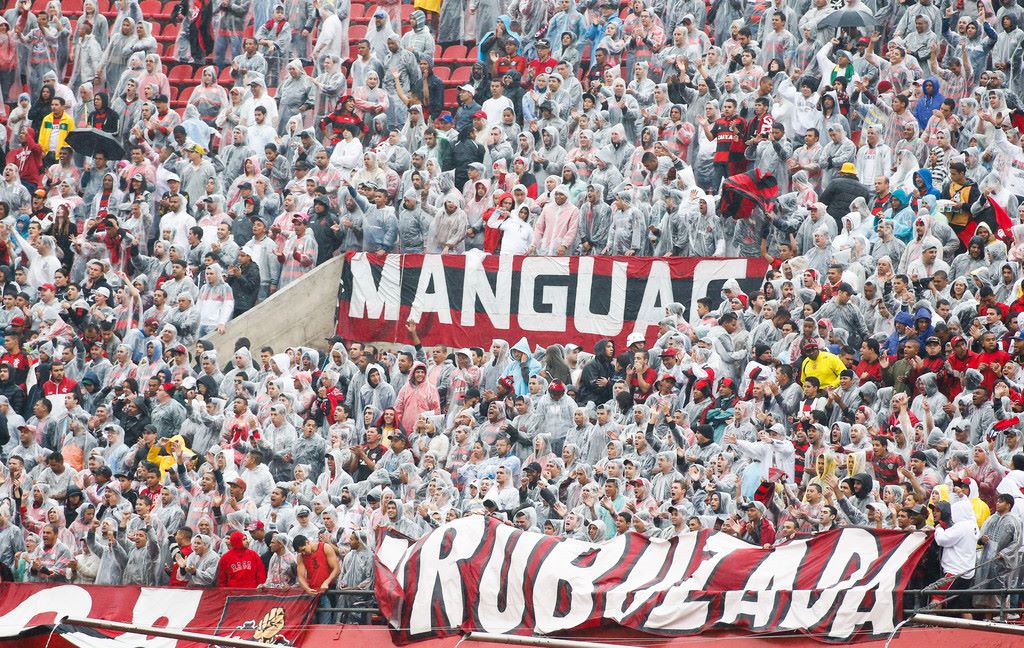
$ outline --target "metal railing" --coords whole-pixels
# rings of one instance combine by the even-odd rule
[[[332,614],[337,622],[346,622],[379,625],[385,625],[386,621],[380,616],[380,610],[375,598],[375,594],[372,590],[352,589],[331,589],[324,594],[329,597],[332,605],[319,607],[317,611]]]
[[[966,614],[992,616],[1005,620],[1008,615],[1024,615],[1024,587],[1012,588],[943,589],[931,587],[920,589],[908,589],[903,591],[904,603],[904,618],[910,619],[917,614],[952,615],[960,616]],[[326,592],[333,604],[329,607],[320,607],[320,611],[334,614],[337,619],[343,616],[363,616],[363,624],[387,624],[382,617],[373,591],[357,589],[334,589]],[[992,596],[997,598],[998,607],[982,607],[973,604],[976,596]],[[941,602],[932,602],[932,597],[942,597]],[[971,604],[964,606],[963,602],[970,597]],[[1010,605],[1012,598],[1018,599]]]
[[[903,591],[905,602],[918,597],[929,599],[942,596],[941,601],[930,602],[913,609],[905,604],[905,617],[909,618],[917,614],[950,615],[961,615],[965,614],[995,616],[1005,620],[1008,614],[1024,615],[1024,588],[991,588],[947,589],[929,588]],[[995,597],[998,603],[998,607],[987,607],[976,605],[976,596],[988,596]],[[1013,605],[1009,604],[1011,598],[1017,598]],[[970,600],[970,605],[963,605],[965,600]]]

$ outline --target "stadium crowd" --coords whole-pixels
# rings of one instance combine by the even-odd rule
[[[73,23],[55,1],[38,11],[21,0],[0,19],[0,91],[6,104],[1,143],[7,155],[0,185],[0,325],[5,333],[0,368],[0,573],[4,580],[186,586],[365,588],[372,583],[372,546],[384,528],[417,537],[458,516],[488,513],[526,530],[596,542],[630,531],[661,538],[712,527],[765,547],[846,525],[934,532],[935,544],[915,582],[992,588],[1017,585],[1024,511],[1024,341],[1021,263],[1024,259],[1021,3],[850,0],[592,1],[417,0],[411,13],[392,0],[370,9],[364,39],[348,39],[355,21],[349,0],[182,2],[160,20],[178,26],[173,57],[195,66],[198,81],[185,101],[174,99],[150,17],[132,0],[118,0],[105,14],[90,0]],[[322,348],[276,349],[240,338],[231,357],[219,357],[204,337],[338,253],[762,256],[772,267],[760,288],[745,294],[735,281],[692,313],[673,303],[656,329],[630,334],[626,348],[477,340],[461,349],[421,344],[415,321],[408,324],[409,345],[392,349],[338,337]],[[469,45],[476,56],[453,66],[464,82],[449,99],[439,53]],[[367,598],[344,593],[339,608],[367,604]]]

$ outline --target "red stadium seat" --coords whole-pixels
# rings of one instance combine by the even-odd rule
[[[63,0],[61,3],[62,12],[69,18],[76,18],[82,15],[83,11],[83,0]]]
[[[218,78],[218,84],[226,87],[230,87],[234,85],[235,80],[231,73],[231,67],[227,67],[223,70],[222,70]]]
[[[465,46],[461,45],[452,45],[446,48],[441,58],[447,62],[457,62],[467,57],[467,55]]]
[[[189,65],[176,65],[171,71],[168,77],[169,84],[183,84],[191,81],[193,77],[193,68]]]
[[[444,103],[446,107],[456,105],[458,102],[458,93],[456,89],[452,88],[447,88],[444,93]]]
[[[444,81],[448,81],[451,76],[451,69],[444,67],[434,67],[434,73],[440,80]]]
[[[179,31],[179,25],[172,23],[164,26],[160,34],[157,38],[158,42],[173,43],[176,41]]]
[[[451,79],[452,85],[461,85],[469,81],[471,74],[471,68],[464,66],[455,68],[452,72]]]
[[[349,31],[349,40],[350,44],[353,44],[365,37],[367,30],[366,25],[355,24],[357,25],[351,25]]]

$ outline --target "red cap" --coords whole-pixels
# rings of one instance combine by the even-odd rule
[[[678,351],[675,347],[670,347],[665,349],[660,353],[661,357],[678,357]]]
[[[954,336],[951,340],[951,345],[954,347],[958,345],[958,344],[962,342],[966,342],[965,338],[962,336]]]
[[[25,318],[20,316],[16,316],[11,320],[11,325],[16,327],[25,326],[26,322]]]
[[[247,488],[247,484],[246,483],[241,477],[235,479],[230,482],[238,486],[243,489],[243,490]]]
[[[477,111],[473,116],[474,119],[477,118],[487,119],[487,114],[483,111]]]
[[[549,391],[557,393],[565,393],[565,387],[564,383],[560,380],[555,379],[551,382],[548,388]]]
[[[52,292],[56,292],[56,287],[51,283],[47,283],[40,286],[40,290],[48,290]]]
[[[169,394],[173,394],[176,387],[174,383],[165,383],[161,385],[161,389]]]

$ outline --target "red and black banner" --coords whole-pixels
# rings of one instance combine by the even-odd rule
[[[548,635],[608,622],[659,635],[694,635],[720,626],[758,633],[798,631],[832,643],[890,636],[902,618],[902,595],[915,567],[930,544],[930,537],[922,532],[845,528],[763,550],[728,534],[706,530],[662,540],[631,532],[599,544],[524,532],[488,516],[474,515],[453,521],[415,542],[392,530],[381,536],[376,549],[376,597],[398,643],[470,631],[500,634]]]
[[[294,645],[313,616],[316,599],[297,589],[267,592],[250,589],[207,588],[197,589],[183,588],[26,583],[2,583],[0,587],[0,628],[6,635],[38,626],[57,623],[65,617],[96,619],[145,626],[181,630],[279,645]],[[181,648],[206,647],[201,643],[162,639],[163,645]],[[120,645],[141,645],[146,643],[137,635],[128,635]],[[94,640],[89,645],[106,645]]]
[[[350,253],[343,268],[339,296],[338,335],[349,340],[409,343],[405,322],[415,320],[422,341],[460,347],[472,344],[483,346],[495,337],[513,343],[524,335],[532,345],[573,342],[586,348],[602,339],[613,339],[620,348],[629,334],[639,330],[651,343],[668,306],[676,301],[686,307],[687,317],[695,311],[698,298],[708,297],[714,306],[720,303],[722,286],[729,279],[736,279],[745,293],[758,289],[769,266],[761,259],[618,257],[554,257],[500,256],[471,253],[464,255],[382,255]]]

